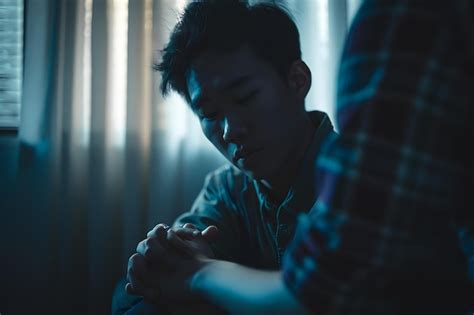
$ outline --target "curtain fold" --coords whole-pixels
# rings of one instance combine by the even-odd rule
[[[287,6],[293,13],[300,31],[301,45],[303,58],[309,66],[312,72],[312,85],[309,93],[306,99],[306,106],[307,110],[320,110],[326,112],[334,123],[336,122],[335,117],[335,101],[336,91],[335,84],[339,61],[341,56],[343,42],[350,22],[349,11],[358,5],[353,2],[362,0],[306,0],[302,1],[292,0],[285,0]]]
[[[130,2],[129,9],[128,42],[128,77],[132,78],[127,86],[126,123],[127,124],[125,166],[124,175],[127,180],[137,184],[130,187],[131,191],[124,195],[124,206],[122,215],[126,223],[123,227],[125,246],[128,250],[134,246],[133,240],[139,239],[143,228],[146,224],[146,212],[138,210],[148,208],[148,200],[149,188],[151,132],[152,116],[152,78],[153,74],[150,70],[152,66],[152,42],[153,4],[152,0]],[[130,251],[126,250],[122,253],[125,261]]]
[[[170,222],[181,212],[187,210],[200,187],[206,173],[224,162],[201,136],[194,142],[186,138],[188,134],[197,134],[197,121],[190,128],[187,123],[192,117],[181,100],[175,96],[170,103],[162,99],[158,92],[159,76],[152,71],[152,65],[176,19],[177,10],[175,1],[132,0],[73,0],[26,1],[27,15],[22,117],[20,136],[19,171],[11,204],[12,234],[26,225],[28,231],[15,239],[21,246],[11,246],[13,257],[5,263],[15,270],[6,280],[13,288],[5,308],[13,313],[28,313],[40,309],[49,309],[54,313],[83,314],[108,314],[114,284],[124,275],[127,260],[147,231],[158,222]],[[30,297],[30,303],[20,303],[25,295]],[[189,127],[183,133],[176,125]]]

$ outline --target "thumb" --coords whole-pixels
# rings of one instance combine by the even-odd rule
[[[202,231],[202,235],[206,241],[210,242],[216,240],[218,236],[219,232],[218,228],[214,225],[211,225],[206,228],[206,229]]]

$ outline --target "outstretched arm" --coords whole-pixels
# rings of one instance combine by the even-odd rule
[[[175,273],[169,274],[169,283],[187,283],[189,291],[196,293],[213,302],[231,313],[238,314],[301,314],[306,313],[302,306],[298,303],[285,286],[280,271],[264,271],[253,269],[231,262],[207,258],[198,254],[174,231],[170,230],[168,234],[168,240],[173,246],[189,257],[188,259],[181,259]]]
[[[231,262],[215,260],[210,260],[205,262],[202,268],[194,274],[191,283],[191,289],[203,295],[231,313],[236,314],[305,314],[306,312],[287,289],[282,279],[281,272],[277,271],[262,271],[249,268]]]

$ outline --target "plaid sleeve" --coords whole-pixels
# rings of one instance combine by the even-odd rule
[[[346,42],[339,72],[337,111],[340,136],[327,139],[317,161],[317,179],[321,195],[309,215],[300,218],[295,237],[284,259],[283,274],[287,286],[308,309],[320,314],[404,314],[434,310],[437,315],[445,308],[447,314],[455,314],[457,308],[463,311],[473,296],[467,274],[466,259],[461,252],[456,228],[462,224],[473,227],[472,200],[468,196],[473,180],[473,131],[474,73],[472,48],[474,37],[460,25],[473,25],[474,9],[471,1],[374,1],[366,0],[355,18]]]

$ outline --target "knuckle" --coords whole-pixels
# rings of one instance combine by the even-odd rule
[[[144,241],[140,241],[137,246],[136,249],[137,252],[140,252],[141,248],[143,247]]]
[[[154,242],[153,238],[148,238],[144,241],[145,249],[146,250],[147,250],[155,245],[153,244]]]
[[[127,270],[131,268],[135,263],[135,258],[134,260],[131,256],[128,260],[127,266]]]
[[[158,230],[160,226],[159,224],[157,225],[152,229],[150,230],[148,234],[151,235],[156,235]]]
[[[153,250],[149,247],[148,247],[144,250],[144,254],[143,252],[145,258],[149,259],[153,258]]]
[[[130,268],[137,265],[137,264],[140,259],[140,255],[137,253],[133,254],[129,259],[129,263],[128,264],[129,268]]]
[[[135,258],[134,260],[134,255],[132,255],[128,260],[128,266],[131,267],[129,266],[133,265]]]
[[[159,224],[155,227],[158,228],[167,229],[168,227],[166,224],[162,223]]]

